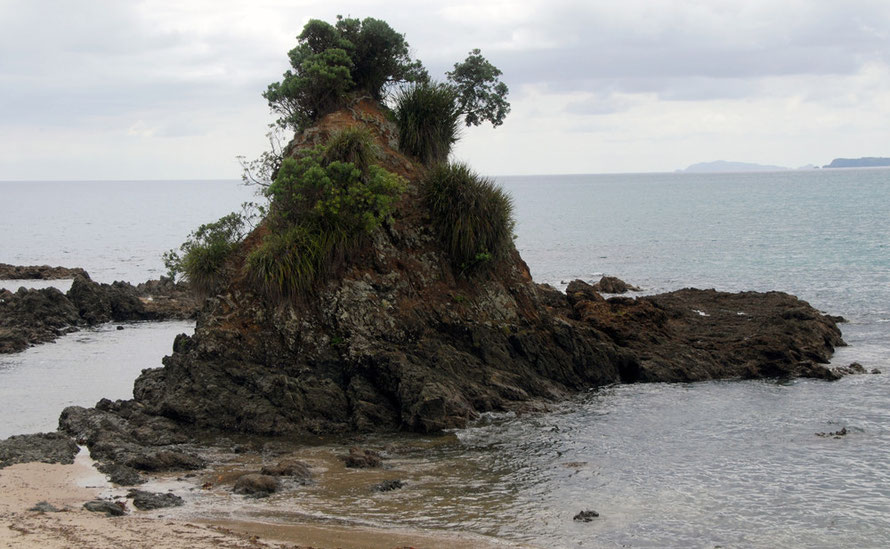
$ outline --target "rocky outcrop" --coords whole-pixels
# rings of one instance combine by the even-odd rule
[[[571,316],[605,334],[619,346],[630,351],[635,357],[633,369],[625,371],[625,381],[697,381],[722,378],[805,377],[836,379],[846,372],[826,367],[835,346],[845,345],[835,322],[796,297],[780,292],[760,293],[756,292],[728,293],[711,290],[685,289],[664,294],[638,298],[578,299],[570,305]]]
[[[71,464],[79,451],[79,447],[71,438],[60,433],[37,433],[39,434],[19,435],[0,441],[0,469],[18,463],[34,462]]]
[[[95,458],[146,470],[156,467],[157,454],[168,451],[181,457],[159,460],[167,466],[196,466],[179,447],[196,433],[237,432],[272,436],[398,429],[425,432],[461,427],[484,412],[524,409],[531,403],[552,402],[584,389],[620,382],[699,380],[721,378],[808,376],[830,379],[837,377],[823,364],[842,341],[835,322],[791,295],[775,293],[728,294],[709,290],[683,290],[657,296],[604,299],[590,284],[571,282],[566,294],[534,283],[526,265],[513,248],[487,270],[468,276],[454,266],[432,226],[416,185],[423,170],[388,147],[385,131],[379,141],[385,167],[406,177],[411,182],[390,223],[347,258],[309,298],[270,301],[237,275],[222,291],[203,302],[194,336],[178,335],[172,355],[164,358],[162,368],[147,370],[135,381],[133,401],[103,402],[94,409],[67,408],[59,427],[87,442]],[[377,116],[371,130],[387,125],[383,115],[365,110],[352,117],[353,124]],[[250,236],[232,261],[239,261],[259,239]],[[327,118],[341,127],[351,116],[342,112]],[[326,131],[325,121],[308,136],[316,143]],[[244,272],[234,264],[231,273]]]
[[[631,285],[616,277],[610,276],[603,276],[597,283],[593,285],[594,289],[598,292],[609,294],[623,294],[632,291],[636,292],[641,291],[638,287]]]
[[[0,353],[18,352],[32,345],[53,341],[62,335],[73,332],[84,326],[91,326],[112,321],[159,320],[195,318],[198,303],[185,286],[164,278],[160,280],[143,283],[135,287],[125,282],[115,282],[111,284],[95,283],[84,273],[76,275],[69,291],[65,294],[55,288],[33,289],[20,288],[16,293],[0,289]]]
[[[49,280],[72,279],[78,276],[89,278],[88,274],[84,269],[80,268],[52,267],[47,265],[39,266],[19,266],[2,263],[0,263],[0,280]]]
[[[64,334],[77,330],[77,326],[82,323],[77,309],[63,293],[55,288],[33,289],[21,288],[16,292],[0,289],[0,353],[8,353],[21,351],[32,345],[52,341]]]

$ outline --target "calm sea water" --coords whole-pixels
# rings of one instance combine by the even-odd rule
[[[407,450],[394,454],[392,474],[408,480],[405,490],[370,496],[349,477],[338,488],[323,483],[276,497],[249,512],[271,519],[287,515],[336,517],[368,523],[462,530],[547,547],[886,547],[890,540],[890,375],[868,375],[827,383],[818,381],[663,384],[612,387],[582,395],[550,415],[492,418],[444,437],[417,440],[373,439],[370,443],[403,445]],[[517,245],[537,280],[560,286],[575,278],[594,280],[605,272],[655,292],[691,286],[733,290],[786,290],[825,311],[847,317],[843,336],[851,345],[835,354],[838,365],[856,361],[890,371],[890,170],[823,170],[819,171],[743,174],[666,174],[518,177],[498,179],[516,200]],[[239,208],[252,192],[235,182],[0,183],[0,263],[83,266],[98,280],[143,280],[163,273],[159,254],[179,244],[195,226]],[[0,435],[54,427],[60,403],[39,398],[56,383],[55,366],[75,373],[84,382],[65,387],[66,403],[92,404],[98,396],[86,389],[99,377],[116,380],[104,396],[125,397],[139,368],[157,365],[172,343],[172,336],[190,325],[158,325],[69,335],[55,344],[0,358]],[[571,516],[588,507],[602,513],[593,523],[574,523]],[[814,433],[847,427],[849,435],[840,439],[816,437]],[[8,406],[14,394],[25,394],[32,407]],[[321,447],[306,450],[311,456],[328,451]],[[101,348],[112,358],[94,358]]]

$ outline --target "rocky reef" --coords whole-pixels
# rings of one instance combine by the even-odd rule
[[[74,281],[66,294],[55,288],[30,289],[21,288],[14,293],[0,288],[0,353],[17,352],[36,344],[50,342],[64,334],[73,332],[84,326],[90,326],[112,321],[157,320],[195,318],[197,303],[188,288],[167,278],[150,281],[134,286],[126,282],[103,284],[92,281],[83,269],[28,267],[17,267],[6,271],[34,276],[42,274],[44,279],[73,275]]]
[[[709,290],[687,289],[655,296],[604,299],[593,286],[575,280],[564,293],[533,281],[528,268],[514,248],[485,271],[469,275],[451,261],[430,222],[430,213],[417,188],[426,170],[395,150],[392,124],[367,101],[324,117],[318,125],[297,138],[288,151],[319,142],[341,127],[360,124],[370,128],[382,152],[380,163],[409,182],[391,220],[326,278],[311,296],[270,300],[239,274],[247,252],[258,243],[262,227],[246,239],[230,264],[231,280],[202,304],[194,336],[178,335],[161,368],[146,370],[135,382],[133,401],[103,401],[93,409],[70,407],[59,420],[63,431],[88,444],[95,459],[140,470],[200,467],[201,461],[182,444],[220,432],[292,437],[306,434],[392,430],[428,432],[464,426],[484,412],[533,409],[583,390],[614,383],[805,376],[834,380],[839,375],[825,366],[835,346],[844,345],[834,320],[791,295],[776,292],[731,294]]]

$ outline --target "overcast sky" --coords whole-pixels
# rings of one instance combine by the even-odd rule
[[[488,175],[670,171],[698,162],[725,159],[795,167],[827,163],[834,157],[890,156],[890,0],[620,0],[389,1],[67,0],[0,0],[0,179],[207,179],[240,177],[236,155],[257,156],[265,147],[266,126],[273,120],[260,93],[288,67],[286,55],[308,18],[333,20],[337,14],[384,19],[407,38],[415,55],[438,77],[475,47],[503,71],[513,109],[503,126],[467,129],[454,154]]]

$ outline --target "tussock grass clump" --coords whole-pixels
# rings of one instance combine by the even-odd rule
[[[352,126],[343,129],[333,134],[326,143],[323,155],[323,163],[328,164],[336,161],[348,163],[352,163],[356,169],[363,173],[368,172],[371,166],[377,162],[380,154],[379,148],[375,142],[371,132],[366,128],[358,126]]]
[[[457,105],[457,94],[451,86],[433,82],[416,84],[404,90],[396,96],[395,117],[399,132],[399,149],[403,152],[419,159],[424,165],[431,166],[446,161],[453,145],[459,137],[461,113]]]
[[[513,206],[511,197],[491,180],[480,176],[463,163],[439,165],[429,173],[422,186],[425,201],[430,209],[433,225],[446,247],[455,265],[466,272],[488,265],[491,261],[500,257],[510,249],[515,225],[512,214]]]
[[[284,297],[308,293],[328,265],[328,258],[336,244],[334,239],[322,233],[312,233],[305,227],[296,225],[280,233],[270,233],[265,236],[262,244],[247,255],[246,266],[254,281],[267,295],[280,299]]]

